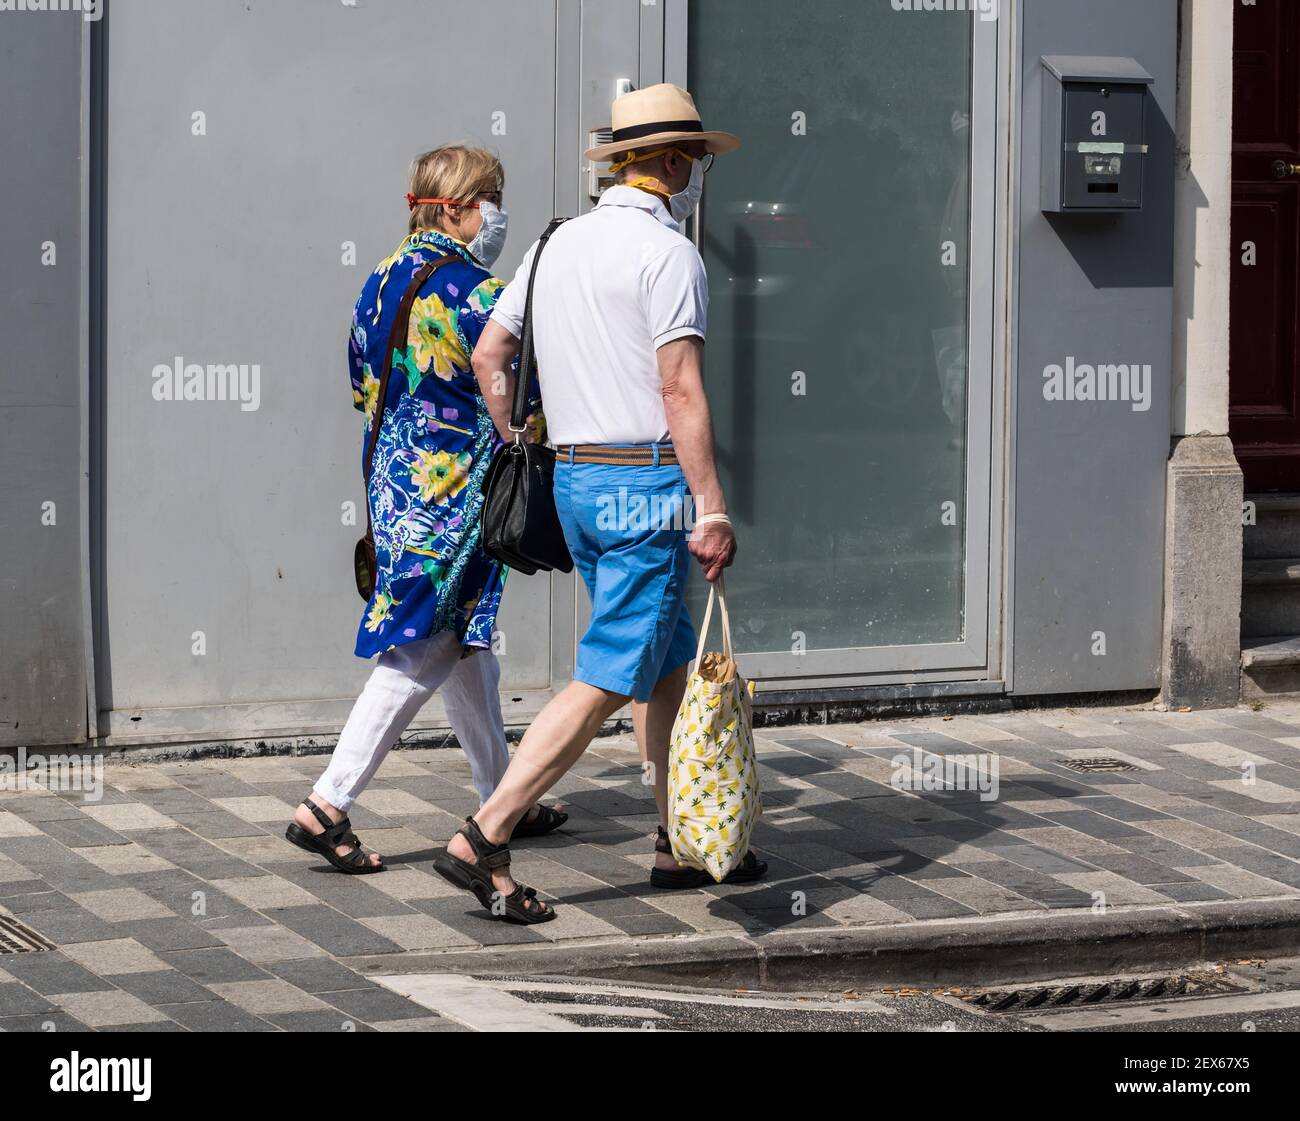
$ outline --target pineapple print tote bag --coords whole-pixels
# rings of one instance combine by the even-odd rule
[[[761,811],[751,717],[753,685],[740,677],[734,659],[725,590],[721,576],[710,590],[694,666],[674,726],[670,750],[668,786],[668,831],[674,857],[679,863],[706,870],[718,882],[742,862],[749,847],[751,830]],[[703,652],[716,599],[720,610],[723,651]]]

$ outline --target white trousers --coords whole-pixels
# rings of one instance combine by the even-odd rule
[[[468,757],[475,788],[483,802],[490,796],[507,769],[509,758],[498,694],[500,668],[493,652],[484,649],[462,659],[462,647],[454,632],[442,632],[430,638],[405,644],[383,653],[350,714],[325,772],[314,788],[315,793],[339,809],[347,811],[372,778],[388,752],[432,694],[439,689],[454,733]]]

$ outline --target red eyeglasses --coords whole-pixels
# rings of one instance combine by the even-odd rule
[[[480,201],[466,201],[458,199],[444,198],[418,198],[408,192],[405,196],[409,209],[413,210],[418,204],[433,204],[456,205],[468,208],[478,209],[481,205]],[[501,192],[481,192],[484,201],[490,202],[496,206],[500,206]]]

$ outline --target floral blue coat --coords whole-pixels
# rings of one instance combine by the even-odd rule
[[[361,442],[362,463],[383,367],[384,350],[400,300],[418,267],[448,253],[460,258],[438,269],[423,285],[412,306],[405,350],[394,357],[368,492],[376,548],[377,584],[359,627],[355,653],[362,658],[445,631],[454,631],[465,647],[489,647],[506,575],[501,566],[487,557],[478,544],[483,479],[499,440],[471,368],[470,357],[504,284],[475,262],[462,244],[438,231],[422,230],[410,235],[367,279],[356,304],[350,336],[348,360],[354,403],[367,416]],[[529,423],[539,435],[545,425],[536,411]]]

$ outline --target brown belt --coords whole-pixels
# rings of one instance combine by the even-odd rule
[[[589,463],[613,465],[648,466],[655,464],[655,448],[651,446],[633,447],[620,447],[608,445],[558,445],[556,449],[558,463]],[[658,445],[658,461],[659,465],[678,465],[678,460],[671,445]]]

